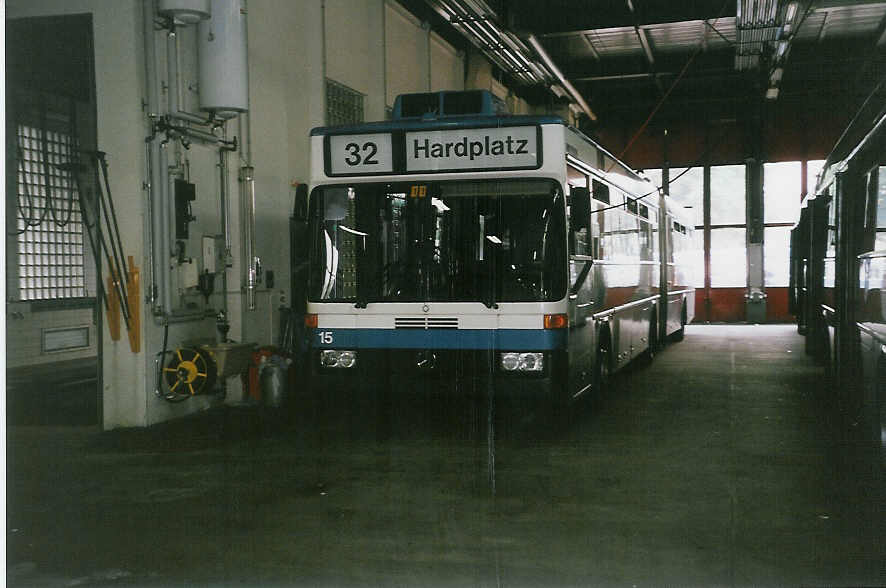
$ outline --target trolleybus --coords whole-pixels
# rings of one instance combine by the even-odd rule
[[[886,90],[882,81],[864,104],[829,155],[819,176],[816,187],[803,201],[800,218],[791,234],[791,299],[801,332],[806,338],[807,350],[828,367],[835,400],[846,421],[871,441],[882,459],[886,454],[886,297],[882,294],[886,288],[886,107]]]
[[[694,294],[688,269],[692,227],[684,210],[659,193],[654,185],[558,117],[501,114],[497,99],[485,90],[404,95],[396,98],[392,121],[311,130],[312,170],[308,210],[310,247],[306,327],[309,334],[311,371],[314,380],[384,381],[391,373],[461,375],[470,366],[491,375],[498,393],[529,396],[559,407],[586,392],[604,387],[608,376],[642,355],[650,357],[665,337],[679,338],[694,315]]]

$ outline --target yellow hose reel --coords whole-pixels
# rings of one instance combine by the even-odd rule
[[[212,392],[215,383],[217,370],[215,362],[209,353],[198,347],[194,348],[182,347],[171,352],[171,357],[163,368],[164,379],[168,395],[184,398],[200,394],[206,394]]]

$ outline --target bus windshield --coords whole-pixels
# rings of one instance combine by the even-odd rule
[[[546,179],[377,183],[319,186],[311,195],[310,213],[312,231],[309,294],[311,301],[347,301],[362,307],[371,302],[408,302],[412,301],[481,302],[493,308],[498,302],[531,302],[560,300],[566,293],[566,242],[564,198],[557,182]]]

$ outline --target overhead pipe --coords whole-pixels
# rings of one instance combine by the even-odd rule
[[[177,125],[166,120],[160,120],[157,125],[158,131],[165,132],[169,138],[183,137],[222,149],[229,151],[233,151],[237,149],[238,144],[236,138],[228,140],[213,133],[204,131],[183,125]],[[222,129],[221,124],[217,129]]]
[[[534,35],[529,35],[527,41],[534,50],[545,65],[557,79],[561,86],[563,86],[570,95],[572,99],[576,102],[592,121],[596,121],[597,117],[581,95],[565,77],[557,67]]]
[[[428,0],[435,10],[459,29],[497,65],[520,81],[527,84],[549,83],[554,79],[567,90],[570,97],[592,120],[596,120],[596,116],[581,95],[565,78],[541,46],[537,39],[532,35],[526,40],[542,62],[540,64],[529,56],[529,50],[520,39],[512,33],[497,26],[489,16],[495,13],[483,2],[472,0]]]
[[[487,18],[478,13],[473,12],[471,8],[462,6],[453,0],[451,7],[447,0],[437,0],[437,4],[443,11],[452,14],[447,14],[448,19],[451,23],[454,17],[457,21],[452,23],[473,37],[475,44],[482,49],[486,47],[488,56],[500,67],[524,83],[537,83],[531,72],[524,72],[520,70],[527,69],[512,55],[502,50],[493,49],[493,47],[506,46],[517,53],[512,43],[505,43],[505,36],[494,27]],[[487,31],[484,25],[490,26],[492,32]]]

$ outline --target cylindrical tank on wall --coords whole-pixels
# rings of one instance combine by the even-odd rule
[[[162,14],[167,14],[172,16],[177,23],[185,25],[195,24],[210,17],[211,10],[210,5],[212,0],[159,0],[158,10]]]
[[[248,110],[247,13],[245,0],[211,0],[211,18],[198,24],[198,53],[200,108],[206,111],[211,111],[221,118],[231,118],[242,112]]]

